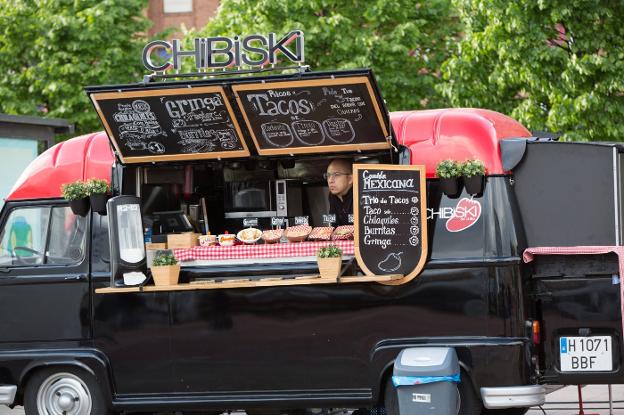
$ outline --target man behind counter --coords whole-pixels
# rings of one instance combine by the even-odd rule
[[[350,160],[337,158],[331,161],[324,176],[327,181],[330,194],[329,197],[330,214],[336,214],[336,222],[335,226],[350,225],[349,215],[353,213],[353,199],[352,186],[353,182],[352,171],[352,164]]]

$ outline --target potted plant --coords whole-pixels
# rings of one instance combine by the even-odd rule
[[[180,271],[180,266],[173,254],[165,252],[162,253],[158,252],[153,259],[151,270],[155,285],[159,286],[164,285],[176,285],[178,282]]]
[[[317,261],[321,277],[322,278],[333,279],[337,279],[340,274],[342,263],[342,250],[338,247],[332,244],[320,248],[317,253]]]
[[[467,193],[474,195],[483,193],[486,169],[484,164],[481,160],[475,159],[464,161],[461,167],[464,183]]]
[[[70,206],[74,214],[82,216],[86,216],[89,210],[89,201],[87,188],[85,183],[79,180],[74,182],[63,184],[61,187],[62,196],[69,201]]]
[[[440,181],[440,186],[445,195],[451,197],[457,197],[461,192],[461,184],[460,179],[462,172],[460,163],[454,160],[447,159],[439,162],[436,168],[436,174]]]
[[[107,180],[101,179],[97,179],[93,178],[88,180],[86,184],[88,193],[90,200],[91,209],[96,212],[102,214],[106,214],[106,203],[111,189],[109,184]]]

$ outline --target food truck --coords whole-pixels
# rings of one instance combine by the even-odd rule
[[[311,408],[386,408],[388,413],[398,413],[391,369],[398,354],[405,349],[451,347],[456,353],[461,367],[458,412],[463,415],[490,413],[518,414],[544,402],[547,384],[623,383],[619,248],[622,244],[621,163],[623,148],[616,144],[560,143],[534,136],[518,122],[500,113],[478,109],[450,109],[388,113],[371,70],[354,70],[196,79],[86,88],[105,129],[57,144],[37,158],[17,181],[0,214],[0,404],[25,406],[26,413],[79,414],[130,411],[221,411],[243,409],[250,413],[296,412]],[[343,157],[353,163],[353,224],[334,228],[324,174],[331,159]],[[434,170],[443,159],[482,159],[488,172],[479,193],[444,194]],[[61,184],[93,178],[106,179],[113,187],[106,211],[75,215],[61,195]],[[181,268],[177,283],[156,286],[150,277],[155,266],[148,259],[165,249],[176,257]],[[316,252],[331,243],[342,250],[338,275],[320,276]],[[148,278],[131,282],[136,272]]]

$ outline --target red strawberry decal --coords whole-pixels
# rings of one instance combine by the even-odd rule
[[[472,226],[477,222],[481,215],[481,205],[479,201],[467,198],[462,198],[458,203],[451,218],[446,223],[446,229],[450,232],[460,232]]]

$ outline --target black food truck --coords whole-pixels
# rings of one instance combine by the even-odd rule
[[[391,377],[396,356],[403,350],[437,346],[455,349],[461,369],[459,414],[519,413],[544,402],[547,384],[623,383],[619,251],[622,244],[622,147],[615,144],[561,143],[536,137],[509,116],[475,108],[388,113],[371,70],[355,70],[144,83],[87,88],[106,131],[61,142],[35,159],[14,187],[0,214],[0,404],[25,406],[26,414],[96,414],[125,411],[220,411],[242,409],[252,413],[327,408],[386,408],[388,413],[398,413]],[[334,230],[335,217],[329,213],[326,168],[334,157],[353,162],[353,223]],[[488,171],[477,193],[444,194],[434,169],[442,159],[481,159]],[[60,192],[60,184],[93,178],[109,180],[113,191],[106,209],[76,216]],[[152,256],[172,252],[181,268],[177,281],[154,285]],[[331,243],[343,250],[336,276],[320,275],[315,252]]]

